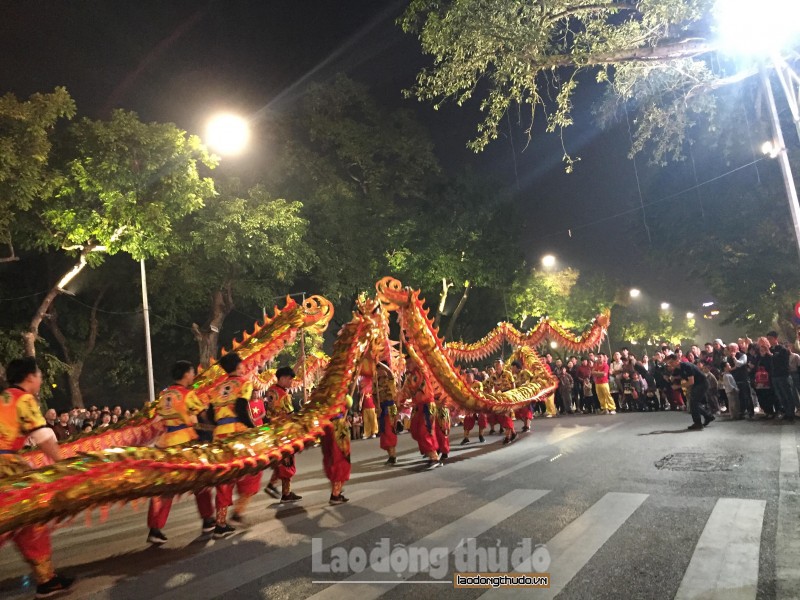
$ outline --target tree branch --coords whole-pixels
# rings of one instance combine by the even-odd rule
[[[605,10],[616,10],[637,11],[637,5],[625,3],[606,2],[579,6],[571,8],[547,17],[544,22],[555,22],[562,19],[568,18],[573,15],[585,12],[593,12]]]
[[[682,40],[677,40],[661,46],[647,46],[594,54],[576,55],[533,56],[529,58],[541,69],[564,67],[578,67],[595,66],[628,62],[655,62],[687,58],[711,52],[716,50],[716,45],[705,40],[693,38]]]
[[[4,257],[0,258],[0,263],[5,263],[18,261],[20,260],[18,256],[16,256],[14,248],[12,242],[9,241],[7,244],[10,251],[10,255],[8,257]]]

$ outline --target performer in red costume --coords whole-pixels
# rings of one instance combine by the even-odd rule
[[[333,419],[331,423],[325,427],[321,442],[323,457],[323,467],[326,475],[331,482],[331,495],[329,501],[330,505],[342,504],[350,501],[342,494],[344,483],[349,480],[351,471],[350,452],[350,430],[348,422],[344,415],[339,415]],[[348,410],[352,405],[352,398],[348,395]]]
[[[166,448],[197,440],[199,436],[195,430],[196,416],[207,408],[190,387],[195,377],[195,369],[189,361],[178,361],[172,366],[171,374],[175,383],[161,393],[157,402],[156,412],[164,421],[166,432],[160,435],[155,444],[159,448]],[[163,544],[168,540],[161,530],[166,524],[173,501],[173,496],[152,497],[149,506],[147,524],[150,529],[147,541],[153,544]],[[216,522],[211,490],[207,488],[195,493],[196,502],[202,521],[202,530],[204,534],[213,533]]]
[[[408,373],[406,382],[413,395],[412,400],[413,406],[410,427],[412,438],[417,441],[420,452],[429,459],[427,469],[433,469],[441,465],[436,437],[434,430],[435,406],[431,385],[424,373],[412,366]]]
[[[296,473],[294,454],[282,458],[273,469],[273,473],[269,482],[264,491],[284,503],[297,502],[303,498],[291,491],[291,480]],[[294,410],[291,400],[291,396],[288,391],[296,374],[291,367],[281,367],[276,372],[276,383],[268,389],[265,404],[270,415],[291,414]],[[277,490],[276,483],[281,480],[282,491]]]
[[[530,382],[533,378],[532,373],[523,367],[520,361],[516,360],[511,363],[511,370],[515,383],[515,387],[520,387]],[[533,413],[532,406],[529,404],[515,412],[515,417],[523,422],[522,432],[526,432],[530,430],[533,417]]]
[[[514,388],[514,380],[512,374],[504,368],[503,360],[497,359],[494,364],[494,372],[490,377],[488,383],[490,390],[495,393],[504,392]],[[496,415],[497,421],[505,433],[503,444],[507,444],[515,440],[517,436],[514,428],[513,411],[509,411]]]
[[[388,453],[388,458],[385,465],[396,465],[396,452],[397,440],[396,425],[398,418],[398,410],[394,400],[385,400],[380,402],[381,413],[378,422],[379,429],[380,447]]]
[[[451,425],[451,421],[450,410],[443,401],[436,404],[435,413],[435,433],[438,449],[440,453],[440,460],[443,465],[448,456],[450,449],[450,444],[449,437]]]
[[[0,470],[4,465],[14,469],[15,453],[22,449],[28,436],[53,462],[60,460],[60,450],[53,430],[48,428],[36,398],[41,388],[42,376],[34,357],[12,360],[6,368],[6,378],[11,386],[0,394]],[[36,598],[49,598],[65,593],[73,586],[74,579],[61,576],[54,571],[51,559],[52,554],[49,529],[43,525],[31,525],[12,532],[11,538],[32,570],[37,583]]]
[[[252,383],[245,378],[244,365],[239,355],[235,353],[229,353],[222,357],[218,363],[229,376],[219,383],[210,393],[210,409],[212,420],[215,424],[214,439],[220,440],[254,427],[250,411],[250,402],[253,391]],[[216,524],[213,535],[215,539],[227,537],[236,530],[226,523],[228,507],[235,506],[231,520],[238,523],[244,523],[244,512],[251,499],[258,491],[261,479],[261,473],[242,477],[234,483],[228,483],[218,486],[216,500],[217,509]],[[234,484],[238,490],[239,496],[234,506],[233,497]]]
[[[470,443],[469,435],[477,422],[478,427],[479,442],[485,442],[483,434],[487,424],[487,416],[481,412],[467,412],[464,419],[464,437],[461,443],[463,445]],[[484,390],[482,383],[476,380],[473,372],[469,370],[466,374],[466,380],[470,387],[480,393]]]

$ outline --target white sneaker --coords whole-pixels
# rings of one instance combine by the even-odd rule
[[[611,410],[609,414],[613,415],[617,414],[615,410]]]

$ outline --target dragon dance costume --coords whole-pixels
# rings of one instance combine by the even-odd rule
[[[253,389],[252,383],[243,377],[230,375],[212,389],[210,405],[213,412],[215,425],[214,434],[215,441],[224,439],[234,434],[246,431],[254,426],[250,414],[249,404],[252,397]],[[247,506],[260,487],[261,473],[241,477],[234,483],[221,484],[217,488],[216,504],[217,512],[217,526],[226,525],[228,507],[233,506],[233,487],[237,488],[239,496],[234,507],[234,516],[242,517]],[[222,360],[232,355],[228,354]]]
[[[450,443],[449,438],[451,423],[450,410],[443,402],[441,405],[437,405],[435,411],[435,435],[439,452],[442,460],[447,459],[450,449]]]
[[[515,417],[523,422],[523,431],[528,431],[530,428],[530,424],[533,417],[533,413],[532,406],[529,404],[515,411]],[[518,369],[516,373],[514,373],[514,378],[516,387],[520,387],[532,381],[533,379],[533,375],[528,369]]]
[[[486,413],[470,411],[465,414],[463,428],[464,426],[464,439],[462,440],[462,444],[469,443],[469,434],[476,424],[478,425],[479,441],[482,442],[484,441],[483,433],[488,423],[487,417]],[[475,390],[482,393],[483,389],[483,384],[478,381],[472,381],[470,385]]]
[[[37,430],[46,428],[47,424],[40,410],[38,402],[33,395],[18,387],[12,387],[5,390],[0,397],[0,468],[14,469],[14,462],[19,460],[14,454],[22,449],[28,436]],[[32,525],[16,530],[11,534],[11,538],[32,570],[37,583],[41,586],[57,578],[51,559],[52,552],[49,527],[42,525]]]
[[[503,368],[501,362],[501,370],[498,372],[495,366],[496,372],[489,376],[488,386],[492,392],[507,392],[515,387],[514,382],[513,375],[508,371]],[[514,434],[514,429],[513,412],[509,411],[504,413],[495,415],[497,423],[505,433],[506,439],[510,439]]]
[[[351,469],[350,446],[350,428],[346,419],[341,415],[332,419],[330,424],[325,426],[321,442],[323,458],[323,466],[326,476],[331,482],[331,495],[329,500],[331,504],[340,504],[349,501],[342,493],[344,483],[350,479]]]
[[[156,440],[156,447],[162,449],[197,440],[199,437],[193,426],[196,415],[205,410],[206,406],[194,392],[183,385],[174,384],[161,393],[157,402],[156,413],[163,419],[166,430]],[[173,501],[173,496],[151,497],[148,511],[147,522],[148,527],[159,532],[166,524]],[[199,513],[203,521],[203,532],[208,533],[214,530],[214,507],[212,501],[212,492],[208,487],[194,493]],[[161,535],[150,540],[156,543],[163,543],[167,539]]]
[[[282,487],[280,495],[282,500],[300,499],[300,496],[292,495],[291,486],[291,480],[296,473],[295,456],[292,454],[283,457],[274,468],[267,488],[268,492],[276,489],[275,485],[279,479]],[[270,414],[276,415],[282,413],[287,414],[291,414],[294,410],[288,390],[276,382],[267,390],[266,397],[266,404],[269,408]]]
[[[413,407],[410,425],[410,431],[412,438],[418,443],[419,451],[434,463],[438,463],[439,459],[437,438],[434,431],[435,405],[431,385],[424,374],[415,368],[408,372],[408,380],[414,389],[412,400]]]

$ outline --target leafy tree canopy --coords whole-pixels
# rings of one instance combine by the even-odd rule
[[[702,115],[714,114],[715,96],[701,92],[724,85],[728,80],[712,68],[707,55],[714,50],[709,25],[714,0],[542,0],[537,2],[462,0],[413,0],[399,22],[404,31],[418,35],[423,52],[433,57],[433,65],[419,73],[416,85],[408,94],[433,103],[437,108],[449,100],[461,105],[478,96],[485,117],[469,146],[477,152],[498,136],[499,123],[514,106],[526,107],[529,113],[527,132],[530,136],[537,111],[545,113],[547,131],[559,132],[573,123],[573,98],[583,72],[608,86],[609,97],[603,110],[607,115],[634,99],[640,112],[633,125],[633,155],[648,147],[657,163],[680,155],[687,131],[697,124]],[[568,171],[572,168],[572,159],[565,154]]]

